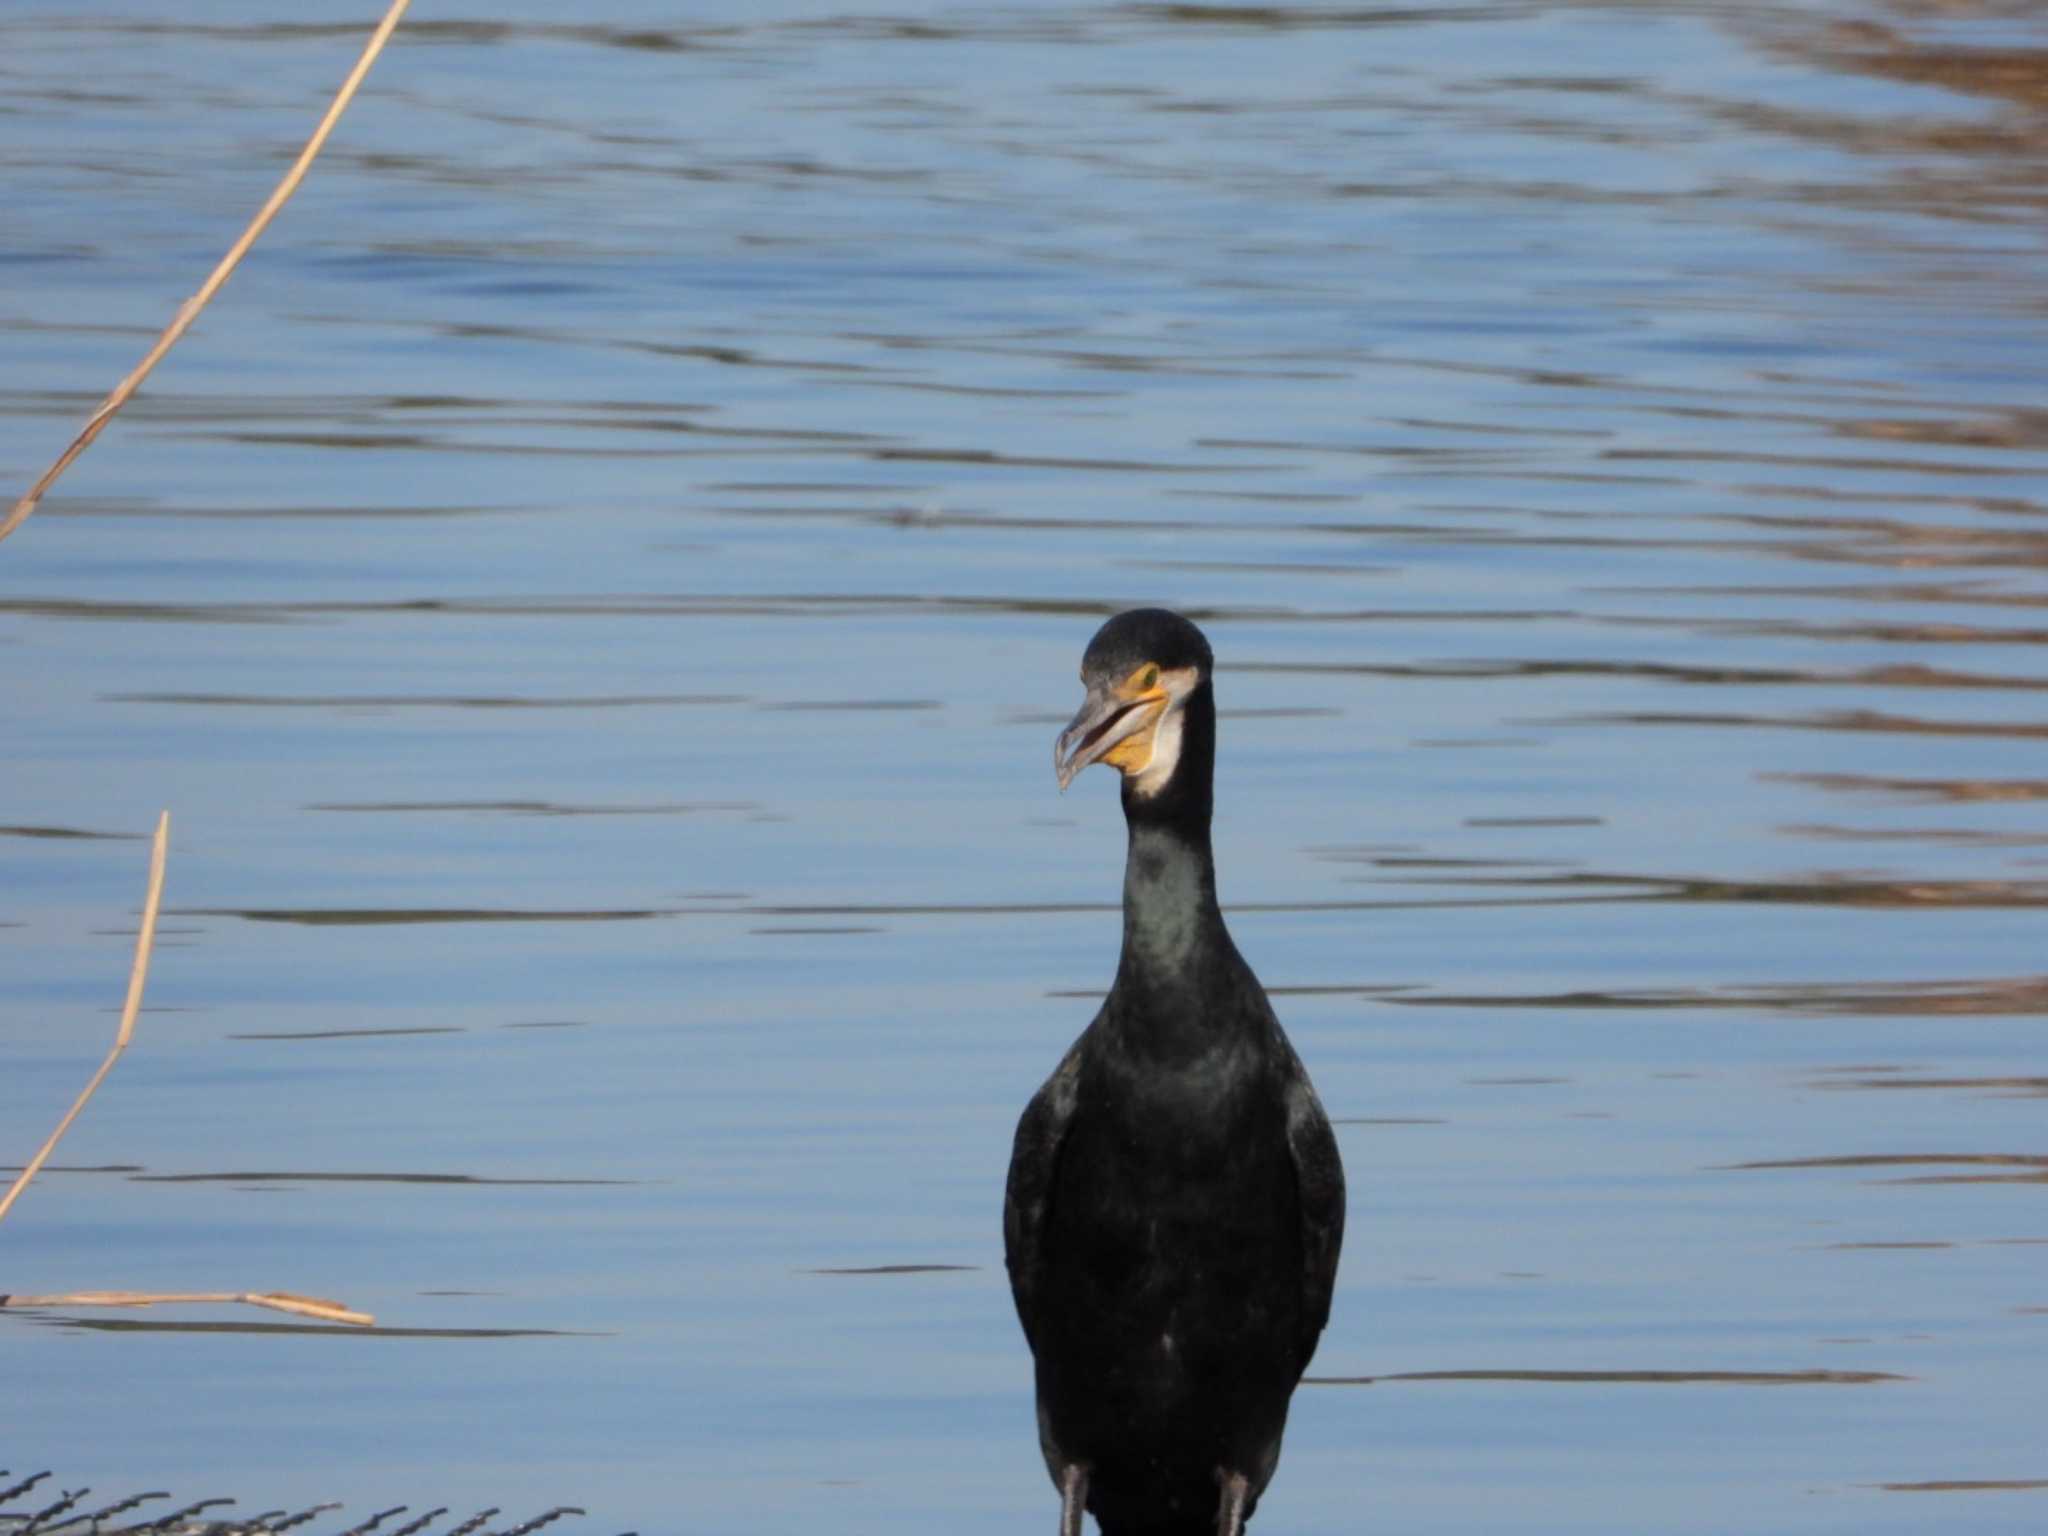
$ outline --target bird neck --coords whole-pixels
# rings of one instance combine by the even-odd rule
[[[1151,990],[1173,990],[1199,985],[1205,962],[1229,947],[1216,895],[1213,855],[1206,825],[1194,836],[1185,828],[1131,822],[1124,891],[1124,934],[1118,981]]]
[[[1149,794],[1139,788],[1137,777],[1125,777],[1122,786],[1122,807],[1134,838],[1141,827],[1177,832],[1186,841],[1201,848],[1206,858],[1213,810],[1213,791],[1216,736],[1216,713],[1212,683],[1205,678],[1185,699],[1179,708],[1178,735],[1171,774]]]
[[[1140,794],[1129,779],[1124,784],[1123,803],[1129,836],[1124,896],[1124,939],[1118,986],[1134,999],[1155,998],[1163,1003],[1151,1013],[1186,1015],[1192,1000],[1212,994],[1219,970],[1235,957],[1218,905],[1211,840],[1216,711],[1210,684],[1205,680],[1183,704],[1178,756],[1171,777],[1151,795]]]

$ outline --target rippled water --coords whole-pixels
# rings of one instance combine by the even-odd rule
[[[1221,657],[1220,859],[1225,904],[1338,1119],[1354,1202],[1336,1309],[1260,1529],[1419,1532],[2038,1531],[2044,1522],[2048,797],[2048,368],[2048,27],[2027,4],[940,7],[873,15],[792,3],[721,13],[608,3],[418,9],[301,194],[177,354],[0,557],[7,769],[0,798],[0,1157],[25,1157],[90,1070],[112,1028],[156,809],[175,815],[166,916],[139,1042],[0,1234],[0,1290],[290,1288],[375,1311],[371,1335],[222,1311],[0,1317],[0,1467],[272,1504],[586,1506],[607,1530],[1040,1530],[1054,1522],[1000,1260],[998,1193],[1014,1116],[1112,973],[1122,831],[1107,774],[1056,795],[1047,754],[1099,615],[1154,600],[1198,616]],[[0,479],[23,489],[241,227],[352,57],[370,9],[238,0],[187,11],[74,4],[1,16]]]

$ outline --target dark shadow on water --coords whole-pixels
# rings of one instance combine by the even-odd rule
[[[1584,989],[1552,993],[1502,994],[1453,993],[1389,997],[1391,1002],[1420,1007],[1497,1008],[1553,1008],[1575,1010],[1610,1009],[1676,1009],[1742,1006],[1736,1002],[1707,994],[1678,991],[1619,991]]]
[[[1505,1087],[1558,1086],[1571,1084],[1574,1079],[1558,1076],[1522,1075],[1523,1076],[1468,1077],[1461,1080],[1463,1084],[1470,1086]]]
[[[1815,1088],[1833,1090],[1925,1091],[1954,1091],[1979,1093],[2001,1097],[2048,1097],[2048,1076],[2022,1076],[1948,1077],[1896,1077],[1832,1078],[1812,1084]]]
[[[1379,1376],[1304,1376],[1304,1385],[1368,1385],[1396,1382],[1488,1382],[1639,1385],[1690,1384],[1777,1386],[1822,1385],[1862,1385],[1914,1379],[1887,1372],[1820,1370],[1781,1372],[1749,1371],[1621,1370],[1509,1370],[1450,1370],[1396,1373]]]
[[[265,1041],[317,1040],[430,1035],[445,1035],[469,1032],[463,1026],[416,1026],[299,1031],[229,1032],[224,1038],[232,1040]]]
[[[583,619],[595,617],[809,617],[832,620],[849,614],[867,617],[1005,615],[1104,619],[1128,605],[1121,600],[1024,597],[970,597],[915,593],[784,592],[746,595],[645,592],[580,595],[514,595],[472,598],[339,599],[280,602],[213,601],[167,604],[47,596],[0,599],[0,613],[59,619],[144,622],[283,623],[374,617],[511,617]],[[1571,608],[1402,609],[1396,608],[1317,610],[1262,604],[1185,604],[1181,611],[1198,623],[1258,622],[1272,624],[1338,625],[1368,623],[1458,626],[1485,623],[1524,625],[1546,621],[1575,621],[1584,617]]]
[[[1230,671],[1292,675],[1352,676],[1429,682],[1535,680],[1559,677],[1605,678],[1684,685],[1862,687],[2011,691],[2048,691],[2048,678],[1971,672],[1917,665],[1873,666],[1851,669],[1715,666],[1593,660],[1472,658],[1419,663],[1269,662],[1232,663]],[[1713,721],[1745,717],[1701,717]]]
[[[1416,877],[1381,875],[1348,877],[1352,883],[1504,887],[1566,891],[1606,890],[1613,893],[1580,899],[1648,903],[1689,902],[1890,908],[1941,907],[2048,908],[2048,881],[1933,879],[1888,879],[1828,873],[1772,879],[1733,879],[1576,870],[1557,875],[1439,875]],[[1633,892],[1616,891],[1616,887],[1635,887]]]
[[[1719,989],[1579,989],[1551,993],[1499,994],[1458,993],[1416,994],[1409,990],[1386,989],[1389,1003],[1419,1007],[1664,1010],[1717,1009],[1882,1017],[1903,1016],[2048,1016],[2048,977],[2022,977],[1882,983],[1815,983],[1784,986],[1736,986]],[[1811,1085],[1820,1088],[1931,1086],[2023,1085],[2048,1079],[1934,1080],[1875,1076],[1861,1082],[1829,1075]]]
[[[308,811],[338,813],[469,813],[553,817],[590,816],[665,816],[720,812],[745,813],[760,810],[758,802],[740,801],[668,802],[608,805],[592,804],[567,804],[543,800],[452,800],[442,801],[344,802],[311,803],[305,807]]]
[[[117,1174],[130,1175],[143,1173],[145,1164],[72,1165],[45,1164],[39,1171],[39,1176],[55,1174]],[[20,1173],[22,1165],[0,1165],[0,1173]]]
[[[842,925],[823,925],[756,927],[746,930],[752,936],[794,937],[813,936],[845,936],[888,932],[886,928],[875,925],[846,924]]]
[[[857,700],[804,700],[763,703],[756,707],[767,712],[835,712],[840,711],[911,712],[943,709],[941,701],[929,699],[881,699]]]
[[[869,1266],[811,1268],[800,1272],[814,1275],[829,1276],[883,1276],[977,1272],[982,1266],[926,1263],[899,1263]]]
[[[1526,724],[1556,727],[1592,725],[1671,726],[1889,734],[2028,740],[2048,739],[2048,722],[1937,720],[1873,710],[1845,710],[1771,716],[1752,714],[1658,711],[1592,713],[1530,721]]]
[[[1923,843],[1956,845],[1981,848],[2032,848],[2048,845],[2048,834],[2009,833],[1969,828],[1914,827],[1888,828],[1851,826],[1831,823],[1790,823],[1776,829],[1783,835],[1827,842],[1866,843]]]
[[[1357,996],[1368,997],[1391,996],[1415,990],[1413,984],[1361,983],[1357,984],[1278,984],[1265,986],[1265,990],[1270,997],[1334,997]],[[1049,998],[1099,1001],[1105,994],[1105,989],[1098,987],[1051,989],[1042,994]]]
[[[14,837],[56,840],[109,840],[140,841],[145,835],[140,833],[114,832],[51,826],[17,825],[0,825],[0,837]]]
[[[634,921],[677,915],[677,909],[610,909],[376,908],[287,908],[281,909],[179,908],[169,909],[182,916],[234,917],[253,922],[293,924],[318,927],[491,922],[569,922]]]
[[[1953,1242],[1938,1240],[1906,1240],[1874,1241],[1848,1241],[1822,1245],[1825,1251],[1895,1251],[1948,1250],[1959,1246]]]
[[[1915,1493],[1991,1492],[2048,1490],[2048,1478],[2038,1479],[1991,1480],[1940,1480],[1921,1482],[1882,1483],[1874,1486],[1885,1492]]]
[[[1463,826],[1478,829],[1528,829],[1593,827],[1606,825],[1606,818],[1597,816],[1566,816],[1496,817],[1473,817],[1464,819]]]
[[[1911,1153],[1907,1154],[1858,1154],[1841,1156],[1753,1161],[1715,1166],[1715,1171],[1832,1168],[1871,1168],[1930,1165],[1968,1165],[2018,1167],[2036,1170],[2048,1170],[2048,1156],[1980,1153]]]
[[[2048,800],[2048,779],[2031,780],[1955,779],[1916,779],[1845,773],[1765,773],[1758,776],[1761,780],[1798,784],[1830,792],[1880,794],[1914,802],[1935,803],[1998,803]]]
[[[341,709],[428,708],[480,709],[609,709],[657,706],[728,705],[746,702],[740,695],[599,695],[549,698],[511,695],[440,696],[374,695],[259,695],[189,692],[131,692],[100,695],[103,702],[164,704],[209,707],[255,707]]]
[[[572,1177],[506,1177],[418,1172],[310,1171],[238,1171],[178,1174],[132,1174],[133,1182],[175,1184],[216,1183],[387,1183],[425,1185],[578,1187],[635,1185],[645,1181],[627,1179]]]
[[[1167,3],[1134,3],[1113,8],[1114,14],[1162,27],[1207,27],[1240,31],[1345,30],[1408,26],[1423,23],[1478,22],[1497,20],[1527,13],[1538,8],[1531,0],[1494,0],[1490,3],[1444,4],[1418,8],[1410,3],[1326,8],[1312,5]]]

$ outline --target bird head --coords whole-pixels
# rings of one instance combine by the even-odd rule
[[[1079,711],[1055,742],[1054,762],[1061,790],[1087,765],[1100,760],[1117,768],[1132,791],[1142,797],[1154,795],[1171,780],[1180,758],[1184,706],[1209,681],[1214,659],[1205,637],[1194,624],[1169,610],[1134,609],[1114,616],[1098,631],[1085,651],[1079,675],[1087,693]]]

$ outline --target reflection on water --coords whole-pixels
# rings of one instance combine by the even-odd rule
[[[330,1529],[348,1525],[342,1536],[365,1536],[410,1513],[410,1505],[391,1506],[352,1523],[332,1514],[345,1506],[336,1500],[318,1503],[294,1512],[283,1508],[229,1514],[238,1501],[230,1497],[207,1498],[162,1511],[144,1508],[174,1497],[163,1490],[144,1491],[109,1503],[88,1502],[89,1488],[61,1491],[55,1499],[37,1506],[37,1488],[52,1476],[48,1470],[31,1474],[0,1491],[0,1504],[20,1503],[20,1511],[0,1510],[0,1523],[27,1533],[68,1531],[81,1527],[110,1536],[259,1536],[302,1527],[328,1516]],[[493,1506],[457,1522],[441,1526],[450,1513],[446,1506],[438,1506],[388,1528],[388,1536],[422,1536],[441,1525],[435,1536],[475,1536],[502,1513]],[[528,1536],[564,1518],[586,1515],[582,1507],[558,1505],[517,1524],[500,1526],[497,1536]]]
[[[1056,793],[1044,761],[1087,633],[1132,601],[1170,602],[1207,625],[1221,659],[1220,894],[1349,1144],[1353,1236],[1318,1377],[1419,1390],[1305,1395],[1261,1529],[1569,1532],[1922,1531],[1933,1491],[1947,1531],[2038,1530],[2042,1055],[2048,504],[2040,211],[2048,203],[2042,13],[2006,0],[1828,0],[1822,5],[1002,6],[896,17],[776,3],[683,23],[649,0],[609,0],[570,21],[522,3],[408,20],[305,190],[175,357],[0,558],[8,749],[0,818],[0,1123],[32,1144],[92,1065],[133,936],[137,839],[164,803],[178,813],[163,943],[137,1044],[9,1226],[9,1286],[298,1286],[374,1305],[380,1348],[299,1354],[318,1327],[208,1317],[2,1319],[12,1459],[107,1487],[228,1486],[260,1507],[435,1487],[467,1508],[603,1507],[603,1526],[732,1530],[1036,1530],[1045,1511],[994,1209],[1015,1110],[1094,1007],[1114,965],[1122,836],[1109,783]],[[10,148],[0,478],[24,486],[195,283],[336,79],[361,23],[228,0],[193,20],[81,7],[0,18]]]

